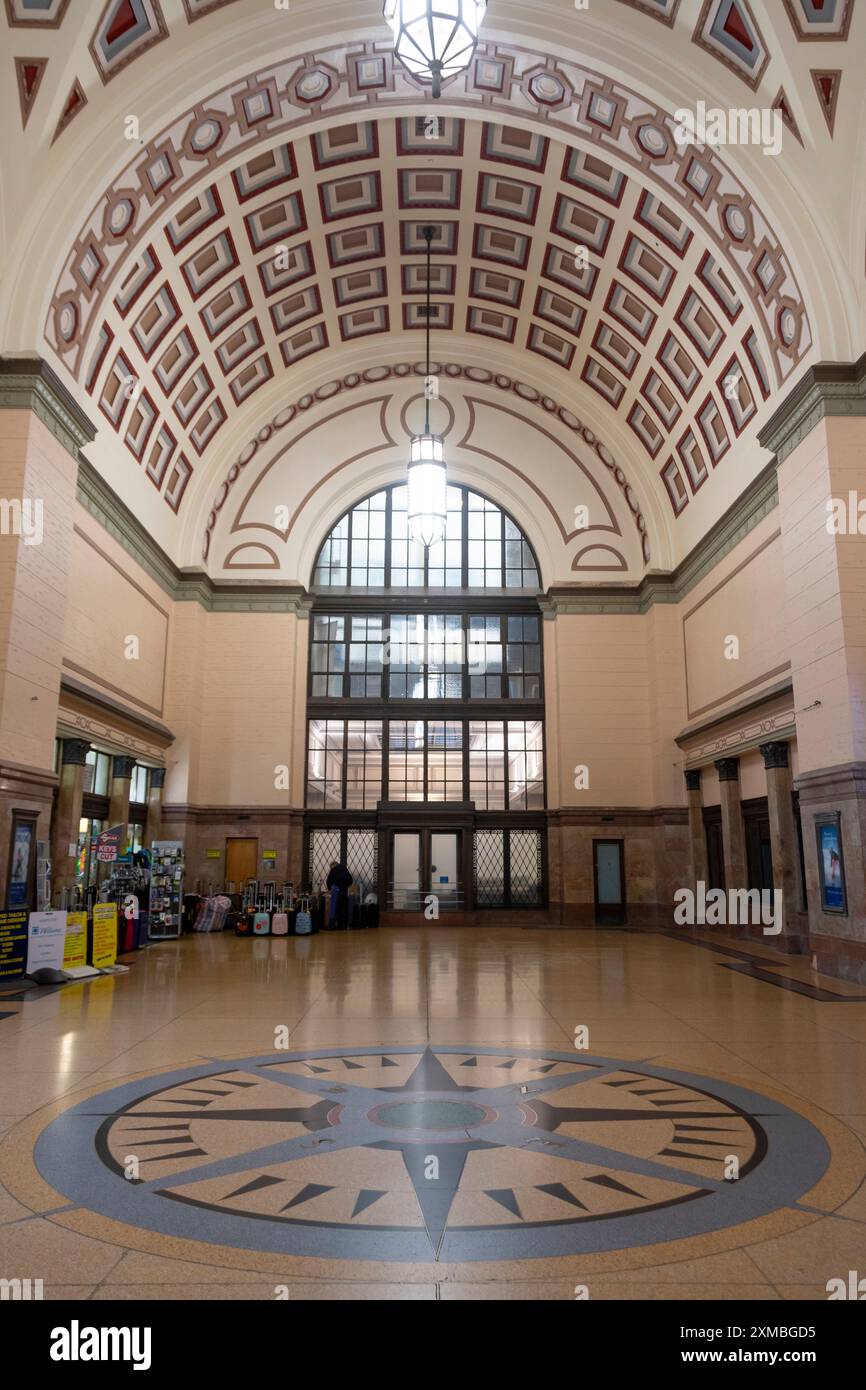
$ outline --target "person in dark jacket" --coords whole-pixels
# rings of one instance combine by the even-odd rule
[[[331,863],[326,885],[330,893],[330,903],[329,926],[346,929],[348,922],[348,890],[354,883],[353,877],[346,866],[336,862]]]

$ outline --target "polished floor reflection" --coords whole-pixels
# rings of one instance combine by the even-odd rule
[[[826,1282],[862,1265],[866,1239],[866,1004],[857,988],[816,974],[758,944],[663,934],[504,929],[430,928],[253,941],[206,936],[155,946],[133,958],[130,972],[30,998],[0,999],[0,1275],[43,1279],[49,1298],[273,1298],[276,1285],[301,1298],[569,1298],[583,1285],[591,1298],[826,1298]]]

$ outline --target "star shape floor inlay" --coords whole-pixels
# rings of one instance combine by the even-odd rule
[[[47,1125],[34,1153],[41,1175],[75,1204],[145,1230],[246,1249],[339,1259],[461,1262],[573,1255],[684,1238],[739,1224],[796,1202],[822,1176],[829,1158],[826,1141],[806,1119],[780,1103],[736,1086],[647,1064],[565,1053],[435,1045],[272,1054],[209,1064],[129,1082],[80,1103]]]

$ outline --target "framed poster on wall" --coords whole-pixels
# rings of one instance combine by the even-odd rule
[[[7,908],[35,906],[36,831],[38,817],[32,812],[13,810],[5,904]]]
[[[841,830],[841,812],[816,815],[815,820],[817,842],[820,898],[822,911],[847,915],[847,900]]]

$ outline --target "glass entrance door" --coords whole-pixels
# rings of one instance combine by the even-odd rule
[[[392,905],[395,911],[417,910],[420,906],[421,870],[421,832],[394,832],[392,841],[391,874]]]
[[[440,913],[462,907],[461,886],[462,881],[461,864],[462,839],[460,831],[439,831],[426,828],[409,831],[394,831],[391,836],[390,859],[389,905],[396,911],[423,911],[430,894],[437,896]]]
[[[439,897],[440,911],[456,907],[458,903],[459,877],[459,832],[430,832],[429,891]]]

